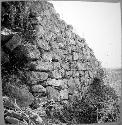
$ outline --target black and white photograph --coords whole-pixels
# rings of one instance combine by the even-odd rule
[[[0,95],[0,125],[90,125],[121,125],[120,109],[121,97],[121,82],[122,70],[121,48],[122,32],[121,9],[122,5],[119,0],[91,0],[67,1],[58,0],[60,1],[52,0],[11,0],[5,1],[0,1],[1,7],[1,72]]]

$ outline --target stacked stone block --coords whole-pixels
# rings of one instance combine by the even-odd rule
[[[52,4],[44,1],[40,1],[38,5],[36,2],[27,2],[26,5],[28,5],[28,11],[31,10],[31,12],[34,16],[34,18],[30,18],[30,22],[27,23],[30,24],[30,27],[28,25],[28,30],[24,34],[16,32],[14,33],[8,33],[13,35],[11,39],[6,42],[3,46],[2,53],[2,57],[5,56],[2,66],[3,70],[2,69],[3,87],[3,92],[10,97],[23,101],[19,104],[26,104],[20,106],[27,106],[31,105],[36,98],[40,98],[40,100],[44,98],[48,100],[54,100],[54,102],[67,102],[72,94],[80,92],[75,88],[79,87],[79,89],[84,91],[90,85],[94,78],[98,75],[97,72],[101,67],[100,62],[96,58],[92,50],[88,46],[84,38],[82,38],[73,32],[73,26],[66,24],[64,20],[61,20],[59,14],[57,14]],[[35,37],[33,39],[27,34],[32,31]],[[10,73],[6,67],[10,64]],[[8,37],[8,34],[1,34],[5,37]],[[13,80],[13,76],[15,76],[17,80]],[[9,53],[5,52],[7,49]],[[12,78],[13,82],[10,81]],[[31,25],[33,27],[31,30]],[[28,94],[24,91],[26,90]],[[21,96],[21,99],[18,97]],[[11,93],[10,95],[7,93]],[[4,73],[7,72],[7,74]]]

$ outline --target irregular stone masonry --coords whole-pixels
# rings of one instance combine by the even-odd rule
[[[52,4],[46,1],[13,1],[11,2],[7,1],[2,3],[2,17],[1,48],[2,63],[1,67],[2,77],[3,99],[5,115],[4,116],[5,121],[14,124],[25,124],[27,121],[27,124],[46,124],[56,124],[60,123],[77,124],[98,122],[98,117],[104,117],[104,110],[105,112],[106,122],[110,116],[113,122],[113,116],[119,117],[115,115],[119,112],[117,103],[118,98],[113,89],[108,86],[104,85],[103,77],[104,73],[100,63],[96,58],[93,51],[87,44],[84,38],[82,38],[77,34],[73,33],[73,27],[65,23],[65,21],[60,19],[60,15],[56,12]],[[22,123],[24,118],[25,122]],[[97,111],[102,111],[103,113],[99,112]]]
[[[73,28],[71,25],[67,25],[64,20],[61,20],[59,14],[57,14],[52,4],[48,2],[41,1],[37,4],[32,3],[31,7],[31,13],[34,13],[35,17],[32,22],[27,22],[33,25],[34,23],[34,28],[33,32],[34,32],[36,36],[34,40],[24,37],[20,35],[15,34],[5,45],[13,54],[13,58],[19,60],[23,57],[28,61],[23,65],[23,69],[22,71],[26,80],[25,85],[29,87],[30,92],[32,92],[34,96],[38,94],[45,97],[46,95],[48,99],[53,99],[56,101],[67,100],[69,99],[68,94],[75,91],[76,85],[81,86],[79,85],[83,84],[88,87],[92,80],[97,74],[97,70],[102,68],[99,62],[95,57],[93,52],[87,45],[84,38],[82,38],[73,32]],[[27,36],[26,31],[24,36]],[[28,26],[28,32],[30,29]],[[42,93],[48,93],[43,95]]]

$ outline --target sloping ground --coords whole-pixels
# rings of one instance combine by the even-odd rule
[[[104,78],[104,72],[99,62],[96,58],[92,50],[88,46],[84,38],[82,38],[73,32],[73,27],[65,23],[65,21],[61,20],[59,14],[57,14],[52,4],[46,1],[23,2],[15,1],[11,2],[2,2],[2,30],[1,34],[2,40],[1,39],[2,51],[2,78],[3,96],[5,111],[5,121],[9,123],[13,123],[30,124],[35,125],[42,124],[67,123],[71,124],[84,123],[111,122],[117,121],[119,112],[119,107],[117,103],[118,97],[115,92],[111,87],[104,85],[103,76]]]
[[[105,69],[106,74],[106,78],[103,80],[105,80],[105,84],[109,84],[113,89],[114,87],[114,89],[119,97],[121,96],[121,79],[122,73],[122,69]]]

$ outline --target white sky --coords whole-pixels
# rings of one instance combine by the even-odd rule
[[[63,19],[67,24],[71,24],[73,26],[74,30],[74,32],[85,38],[90,48],[92,48],[95,54],[96,58],[100,61],[101,61],[103,67],[110,68],[120,68],[121,66],[121,18],[120,3],[112,3],[96,2],[92,2],[74,1],[52,1],[53,4],[56,10],[56,12],[60,14],[61,19]]]

